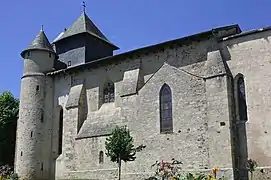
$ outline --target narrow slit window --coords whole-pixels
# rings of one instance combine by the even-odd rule
[[[39,91],[40,87],[38,84],[36,87],[36,91]]]
[[[172,95],[170,87],[166,84],[164,84],[161,89],[160,92],[160,132],[163,133],[171,133],[173,132],[173,128],[172,111]]]
[[[43,123],[44,122],[44,118],[43,109],[41,112],[41,122]]]
[[[99,154],[99,164],[103,164],[104,162],[104,155],[103,151],[100,151]]]
[[[27,53],[27,57],[30,57],[31,56],[31,52],[29,50]]]
[[[63,129],[63,109],[61,108],[59,115],[59,125],[58,140],[58,155],[62,154],[62,143]]]

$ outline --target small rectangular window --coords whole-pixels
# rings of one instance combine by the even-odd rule
[[[71,66],[71,61],[68,61],[68,66]]]
[[[225,122],[220,122],[220,126],[225,126],[226,125]]]
[[[39,87],[40,88],[38,84],[36,87],[36,91],[39,91]]]
[[[31,52],[29,50],[27,53],[27,57],[30,57],[31,56]]]
[[[52,56],[51,52],[50,54],[49,52],[49,58],[53,57]]]

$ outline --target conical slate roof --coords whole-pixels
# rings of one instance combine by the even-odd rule
[[[118,47],[111,43],[105,36],[88,17],[85,12],[83,12],[80,17],[76,20],[70,28],[64,32],[64,34],[57,38],[53,43],[55,43],[61,40],[78,34],[83,33],[87,33],[109,44],[115,48],[116,49],[118,49]]]
[[[55,53],[52,46],[51,45],[43,30],[41,30],[32,42],[28,47],[28,48],[23,51],[22,50],[21,56],[24,57],[24,53],[30,50],[43,50],[48,51],[54,53]]]

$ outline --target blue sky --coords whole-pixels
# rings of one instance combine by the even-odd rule
[[[271,26],[271,0],[174,0],[85,0],[87,6],[86,11],[88,15],[107,37],[107,38],[120,47],[119,53],[133,49],[189,35],[214,28],[215,27],[238,23],[242,30],[246,30],[264,27]],[[45,32],[51,42],[64,28],[68,28],[80,15],[82,11],[82,1],[68,0],[1,0],[0,5],[0,50],[1,54],[0,79],[0,92],[7,90],[11,91],[16,97],[19,97],[20,89],[20,80],[23,70],[23,61],[20,56],[20,52],[27,47],[39,31],[43,23]]]

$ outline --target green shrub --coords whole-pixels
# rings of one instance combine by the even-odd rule
[[[0,166],[0,178],[3,178],[0,180],[4,179],[2,180],[17,180],[19,179],[18,176],[14,171],[13,167],[8,165],[2,165],[4,166]]]

